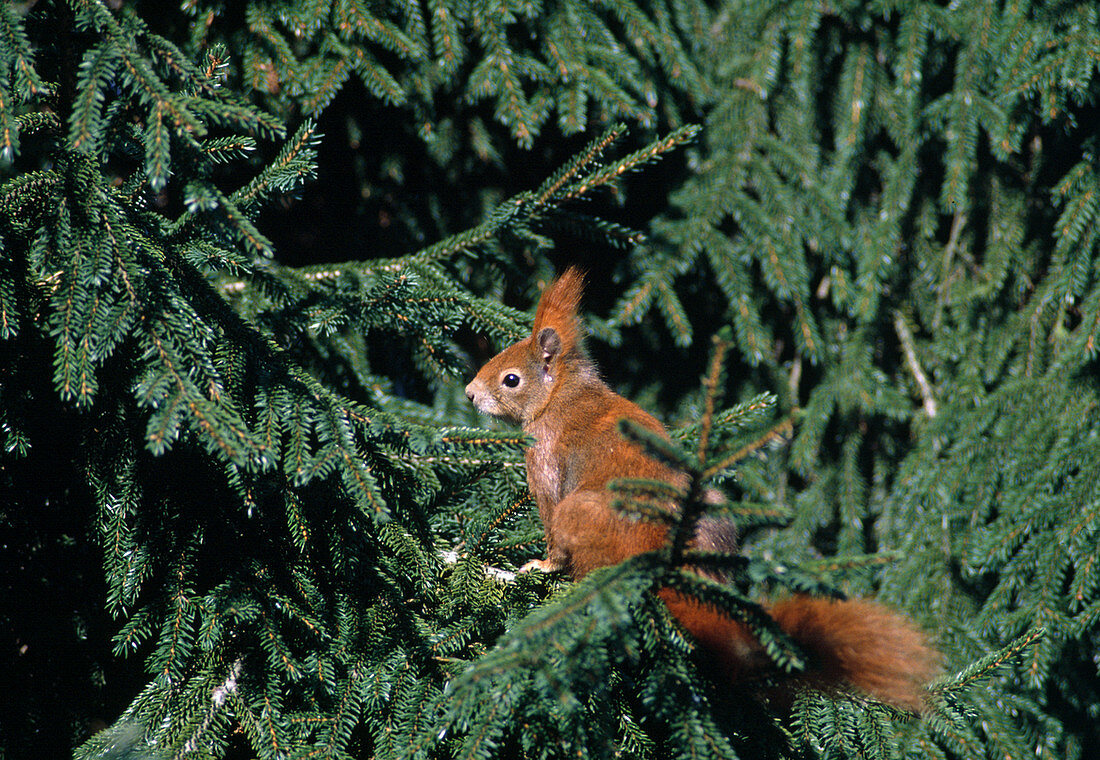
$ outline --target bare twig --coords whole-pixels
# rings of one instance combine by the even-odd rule
[[[923,409],[929,418],[935,417],[938,410],[932,387],[917,357],[913,335],[900,311],[894,310],[894,325],[906,359],[906,364],[918,387],[923,401]]]
[[[484,570],[487,577],[506,583],[511,583],[515,581],[516,573],[499,568],[489,566],[485,566]],[[444,562],[448,564],[455,564],[459,561],[460,557],[457,551],[442,551],[438,554]]]
[[[947,292],[952,280],[950,273],[952,262],[959,244],[960,237],[967,221],[967,215],[961,211],[957,211],[953,218],[948,240],[943,250],[942,275],[942,280],[938,288],[937,301],[933,324],[938,326],[941,319],[943,310],[946,306]]]

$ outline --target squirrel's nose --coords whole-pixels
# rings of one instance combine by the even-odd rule
[[[472,382],[465,387],[465,395],[470,401],[474,401],[474,393],[472,389]]]

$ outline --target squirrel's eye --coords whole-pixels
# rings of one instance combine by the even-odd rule
[[[516,388],[520,383],[520,377],[513,373],[509,373],[504,377],[502,381],[505,386],[511,388]]]

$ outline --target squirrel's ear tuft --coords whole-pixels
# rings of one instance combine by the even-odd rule
[[[548,328],[553,328],[560,342],[558,347],[561,354],[566,354],[573,350],[582,348],[583,328],[578,313],[578,309],[584,286],[584,276],[580,269],[571,266],[544,291],[539,303],[534,322],[533,334],[542,343],[541,334]]]

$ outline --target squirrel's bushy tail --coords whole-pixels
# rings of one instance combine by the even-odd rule
[[[846,682],[884,702],[915,712],[921,711],[927,682],[936,674],[939,662],[938,653],[928,645],[924,636],[911,620],[875,602],[859,599],[839,600],[805,597],[793,597],[770,606],[768,611],[778,624],[805,652],[811,664],[810,678],[821,678],[827,683]]]
[[[813,687],[840,688],[846,684],[903,710],[920,712],[924,704],[925,686],[938,669],[938,653],[927,644],[924,636],[909,619],[875,602],[860,599],[842,601],[802,596],[796,596],[767,606],[767,610],[783,631],[800,647],[807,658],[807,670],[792,677]],[[748,628],[717,611],[666,589],[660,594],[673,614],[714,658],[720,673],[714,675],[737,683],[766,675],[772,666]]]

